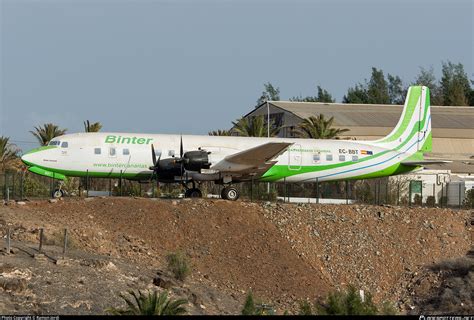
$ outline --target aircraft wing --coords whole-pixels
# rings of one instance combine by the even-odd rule
[[[229,173],[230,175],[239,177],[242,179],[250,179],[253,175],[253,177],[262,175],[264,173],[277,162],[275,158],[285,151],[293,143],[277,142],[270,142],[265,144],[242,151],[228,156],[211,167],[212,170],[217,170],[223,173]]]
[[[443,160],[422,160],[418,161],[402,161],[401,164],[408,166],[421,166],[437,164],[445,164],[450,163],[453,161]]]

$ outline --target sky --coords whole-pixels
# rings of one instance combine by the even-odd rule
[[[103,131],[192,134],[207,134],[209,130],[231,128],[231,122],[253,109],[265,83],[270,82],[280,88],[282,101],[297,95],[315,95],[317,85],[322,85],[340,102],[349,87],[370,77],[371,67],[381,68],[384,72],[399,76],[407,83],[413,81],[421,67],[432,67],[440,78],[442,61],[462,62],[469,77],[473,79],[473,0],[358,0],[320,0],[314,1],[292,0],[203,0],[199,1],[169,0],[0,0],[0,135],[7,136],[25,151],[38,145],[29,131],[35,126],[51,122],[68,129],[69,133],[83,131],[83,120],[102,122]]]

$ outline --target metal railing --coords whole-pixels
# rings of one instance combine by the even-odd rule
[[[307,181],[303,183],[292,183],[284,181],[280,183],[271,183],[254,181],[241,183],[233,185],[240,191],[242,199],[249,201],[268,201],[318,203],[337,203],[341,204],[360,203],[379,205],[397,205],[435,207],[470,208],[474,207],[474,190],[467,190],[462,182],[429,184],[418,180],[408,180],[403,175],[392,179],[386,178],[362,180],[352,180],[329,182],[321,182],[316,179]],[[183,187],[178,184],[158,184],[153,181],[143,183],[122,179],[114,179],[86,177],[82,178],[71,178],[62,184],[62,188],[68,196],[125,196],[175,198],[184,197]],[[60,182],[52,178],[41,176],[27,172],[1,172],[0,177],[0,198],[6,200],[45,199],[51,197],[54,190],[58,188]],[[205,182],[198,185],[202,192],[204,197],[219,198],[222,187],[211,182]]]

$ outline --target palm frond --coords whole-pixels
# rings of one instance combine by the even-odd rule
[[[182,306],[188,302],[184,299],[173,300],[169,299],[166,291],[159,293],[156,291],[144,293],[139,290],[137,294],[133,289],[127,292],[133,299],[129,298],[122,294],[118,295],[126,302],[126,308],[122,309],[110,308],[106,310],[109,313],[117,315],[176,315],[183,314],[188,311]]]
[[[345,132],[349,131],[349,129],[341,128],[331,128],[334,121],[334,116],[326,120],[325,115],[321,114],[317,116],[311,116],[303,120],[297,129],[293,130],[293,134],[298,137],[302,138],[323,139],[331,139],[335,138]]]

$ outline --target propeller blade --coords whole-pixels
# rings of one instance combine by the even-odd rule
[[[184,166],[183,159],[184,161],[183,156],[184,152],[182,136],[181,134],[180,141],[180,156],[181,164],[180,162],[181,178],[181,182],[183,179],[183,172]]]
[[[155,151],[154,146],[155,145],[151,144],[152,158],[153,166],[157,165],[156,164],[156,155]]]

